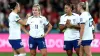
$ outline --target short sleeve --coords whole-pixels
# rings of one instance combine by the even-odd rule
[[[44,17],[44,24],[47,25],[48,25],[49,21]]]
[[[81,24],[86,22],[86,17],[84,16],[85,17],[81,16],[80,17],[80,22]]]
[[[60,21],[59,24],[66,24],[66,23],[62,17],[60,17]]]
[[[17,21],[21,19],[17,14],[15,17],[15,21]]]

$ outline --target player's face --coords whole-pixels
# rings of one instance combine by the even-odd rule
[[[64,10],[65,8],[65,13],[70,13],[71,12],[71,8],[67,5],[66,4]]]
[[[34,16],[38,16],[39,14],[39,9],[37,7],[33,7],[32,11]]]
[[[80,12],[81,8],[81,7],[78,3],[77,7],[77,11]]]
[[[16,7],[18,11],[19,13],[20,11],[20,4],[18,2]]]

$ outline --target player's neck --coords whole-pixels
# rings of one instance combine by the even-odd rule
[[[66,13],[69,17],[70,16],[72,15],[72,12]]]
[[[81,10],[81,13],[86,12],[83,10]]]
[[[13,10],[13,12],[17,14],[19,12],[17,10]]]
[[[41,15],[32,15],[35,17],[39,17]]]

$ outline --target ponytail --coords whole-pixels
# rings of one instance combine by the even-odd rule
[[[86,3],[86,11],[89,11],[88,1],[84,2]]]
[[[88,5],[88,1],[84,2],[80,2],[79,5],[84,9],[82,10],[89,11]]]

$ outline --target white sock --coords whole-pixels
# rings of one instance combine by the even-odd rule
[[[18,56],[26,56],[26,53],[21,54],[23,53],[19,54]]]
[[[13,56],[19,56],[17,54]]]

